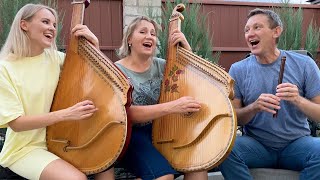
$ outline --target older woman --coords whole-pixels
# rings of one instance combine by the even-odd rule
[[[129,78],[134,87],[133,96],[133,104],[129,109],[128,113],[135,124],[133,128],[131,141],[123,161],[127,168],[137,176],[142,179],[173,179],[176,172],[170,165],[166,159],[158,152],[152,144],[151,129],[152,131],[152,120],[173,113],[183,113],[199,111],[201,107],[199,102],[192,97],[182,97],[176,100],[166,103],[158,104],[158,99],[160,94],[160,90],[165,64],[165,60],[154,57],[157,41],[158,26],[156,22],[144,16],[139,16],[132,21],[123,37],[122,45],[119,50],[119,55],[122,59],[115,63]],[[171,40],[173,44],[181,43],[184,48],[192,50],[183,33],[177,30],[171,36]],[[207,179],[207,172],[196,172],[185,174],[185,179]]]

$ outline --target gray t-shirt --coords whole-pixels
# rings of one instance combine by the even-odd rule
[[[133,105],[153,105],[158,103],[159,95],[160,97],[160,92],[161,84],[163,76],[165,64],[165,60],[163,59],[158,58],[154,58],[152,63],[149,69],[144,72],[135,72],[126,68],[120,64],[119,63],[115,63],[120,70],[128,77],[134,88],[132,95],[133,103]]]
[[[246,106],[252,103],[263,93],[275,94],[277,85],[281,61],[281,56],[286,56],[286,61],[283,79],[283,83],[288,82],[297,85],[301,96],[310,99],[320,95],[320,76],[319,69],[315,63],[310,57],[289,51],[282,51],[278,59],[273,64],[263,64],[259,63],[254,55],[247,58],[232,65],[229,72],[235,81],[235,97],[241,100],[244,106]],[[291,142],[303,136],[311,135],[306,115],[299,110],[296,106],[287,101],[283,100],[280,103],[281,108],[278,112],[278,118],[273,118],[271,113],[263,112],[257,113],[249,123],[244,126],[244,133],[256,139],[263,144],[269,147],[276,149],[282,148],[286,146]]]

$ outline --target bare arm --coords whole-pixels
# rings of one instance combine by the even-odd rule
[[[297,86],[293,84],[289,83],[284,83],[277,86],[277,93],[276,95],[282,99],[285,100],[289,101],[296,105],[304,114],[312,120],[317,121],[315,122],[320,122],[320,95],[315,97],[310,100],[300,96]]]
[[[48,113],[47,114],[37,115],[33,115],[21,116],[10,122],[9,121],[9,126],[13,131],[17,132],[31,130],[45,127],[53,124],[59,122],[69,120],[79,120],[87,118],[93,115],[93,113],[98,110],[97,109],[93,104],[91,101],[86,100],[78,103],[71,107],[57,111]]]
[[[180,98],[176,100],[165,103],[152,105],[138,106],[134,105],[129,108],[128,112],[134,123],[142,123],[147,122],[151,120],[159,118],[163,116],[175,113],[179,113],[198,112],[201,107],[200,103],[193,98],[188,96],[185,96]],[[191,48],[183,33],[179,30],[175,30],[170,36],[170,40],[174,45],[181,42],[181,46],[188,50],[191,50]]]
[[[235,109],[235,111],[237,115],[238,124],[240,125],[244,125],[248,123],[255,115],[256,113],[253,108],[253,105],[251,104],[245,107],[243,107],[241,100],[237,99],[234,99],[232,102],[233,105]]]
[[[301,97],[299,101],[298,101],[296,105],[307,117],[316,122],[320,122],[320,96],[316,96],[315,98],[311,99],[311,101],[305,98]]]
[[[251,121],[251,120],[257,113],[261,111],[265,111],[274,114],[276,113],[275,109],[280,109],[280,98],[272,94],[261,94],[256,101],[244,107],[241,100],[235,98],[232,102],[236,112],[239,126],[240,125],[244,125]]]
[[[139,106],[134,105],[129,108],[129,113],[134,123],[142,123],[147,122],[154,119],[159,118],[163,116],[175,113],[177,113],[198,112],[201,107],[200,103],[193,98],[191,97],[185,96],[187,97],[182,97],[176,100],[165,103],[157,104],[153,105]]]

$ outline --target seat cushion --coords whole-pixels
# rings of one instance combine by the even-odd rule
[[[290,170],[280,169],[261,168],[256,168],[254,169],[250,169],[250,172],[255,180],[299,180],[299,172]]]

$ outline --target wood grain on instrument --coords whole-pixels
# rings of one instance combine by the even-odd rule
[[[198,171],[211,169],[221,163],[227,156],[231,150],[235,138],[237,126],[236,116],[230,101],[233,97],[233,79],[220,67],[211,63],[187,50],[179,46],[174,46],[168,43],[167,60],[160,97],[159,103],[162,103],[174,100],[184,96],[191,96],[201,102],[201,108],[199,112],[183,114],[173,114],[154,120],[153,125],[153,144],[166,158],[175,169],[179,171],[186,172]],[[180,23],[183,18],[180,12],[185,8],[179,4],[175,9],[170,19],[169,33],[180,27]]]
[[[131,103],[131,94],[132,88],[128,80],[116,66],[101,51],[96,48],[84,38],[77,38],[72,36],[67,50],[66,57],[54,98],[51,111],[55,111],[67,108],[83,100],[91,100],[98,109],[92,117],[83,120],[73,121],[66,121],[55,124],[47,128],[47,142],[48,150],[67,161],[86,174],[94,174],[105,170],[110,167],[123,152],[128,144],[130,135],[130,122],[127,116],[126,110]],[[82,3],[77,2],[73,4],[72,26],[82,23],[84,11],[85,1]]]

